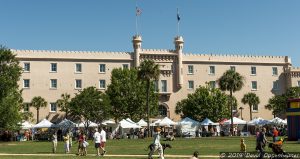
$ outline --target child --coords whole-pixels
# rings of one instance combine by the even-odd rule
[[[240,152],[246,152],[246,145],[243,138],[241,139],[240,148]]]

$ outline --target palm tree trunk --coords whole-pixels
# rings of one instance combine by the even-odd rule
[[[229,103],[230,101],[230,106],[231,120],[231,130],[230,131],[233,136],[233,107],[232,102],[233,104],[232,99],[232,92],[234,91],[230,90],[230,98]]]
[[[147,132],[148,136],[146,137],[150,137],[150,116],[149,118],[150,114],[149,100],[150,86],[150,80],[147,80],[147,89],[146,98],[147,98],[146,102],[147,112],[147,128],[148,134]]]
[[[252,119],[252,105],[250,105],[250,122]]]
[[[39,108],[37,108],[37,123],[39,123]]]

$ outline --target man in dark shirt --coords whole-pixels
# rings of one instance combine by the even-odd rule
[[[256,150],[258,150],[260,155],[260,157],[258,158],[262,159],[264,155],[264,148],[267,142],[268,142],[265,135],[266,133],[266,128],[262,128],[262,130],[257,137],[256,143],[257,142],[256,146]]]

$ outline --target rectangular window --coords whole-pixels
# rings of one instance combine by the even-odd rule
[[[30,88],[30,80],[28,79],[24,79],[23,82],[23,88]]]
[[[234,66],[230,66],[230,70],[236,71],[236,67]]]
[[[50,79],[50,88],[52,89],[56,89],[57,87],[57,79]]]
[[[75,66],[75,72],[77,73],[81,73],[82,71],[82,64],[78,63],[76,63]]]
[[[24,112],[28,112],[29,110],[30,104],[28,103],[23,103],[23,110]]]
[[[123,69],[128,69],[129,68],[128,64],[123,64]]]
[[[158,82],[159,81],[153,81],[154,87],[154,91],[157,92],[159,91]]]
[[[194,81],[188,81],[188,89],[194,89]]]
[[[298,81],[298,87],[300,87],[300,81]]]
[[[258,110],[258,105],[253,105],[252,107],[252,111],[257,112]]]
[[[209,66],[209,74],[215,74],[215,66]]]
[[[278,71],[277,67],[272,67],[272,72],[274,76],[277,76],[278,75]]]
[[[51,72],[57,72],[57,63],[51,63],[50,73]]]
[[[279,82],[278,81],[274,81],[273,84],[273,90],[278,90],[279,88]]]
[[[257,90],[257,81],[253,81],[251,82],[252,86],[252,88],[251,86],[252,90]]]
[[[50,103],[50,112],[56,112],[57,111],[57,107],[56,103]]]
[[[100,64],[99,67],[99,72],[101,73],[105,73],[106,70],[105,65],[106,64]]]
[[[75,82],[75,88],[77,89],[81,89],[82,87],[82,80],[80,79],[76,79]]]
[[[193,65],[188,65],[188,74],[194,74],[194,69]]]
[[[251,75],[256,75],[256,67],[253,67],[252,65],[251,70]]]
[[[210,88],[216,88],[216,81],[210,81],[209,84]]]
[[[30,63],[24,63],[24,72],[30,72]]]
[[[99,88],[101,89],[105,89],[106,87],[106,81],[104,80],[99,80]]]
[[[167,80],[161,80],[161,85],[162,83],[161,88],[162,92],[167,92]]]

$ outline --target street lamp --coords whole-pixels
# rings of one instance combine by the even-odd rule
[[[239,108],[241,112],[241,118],[243,121],[242,112],[244,108],[243,107],[239,107]]]

